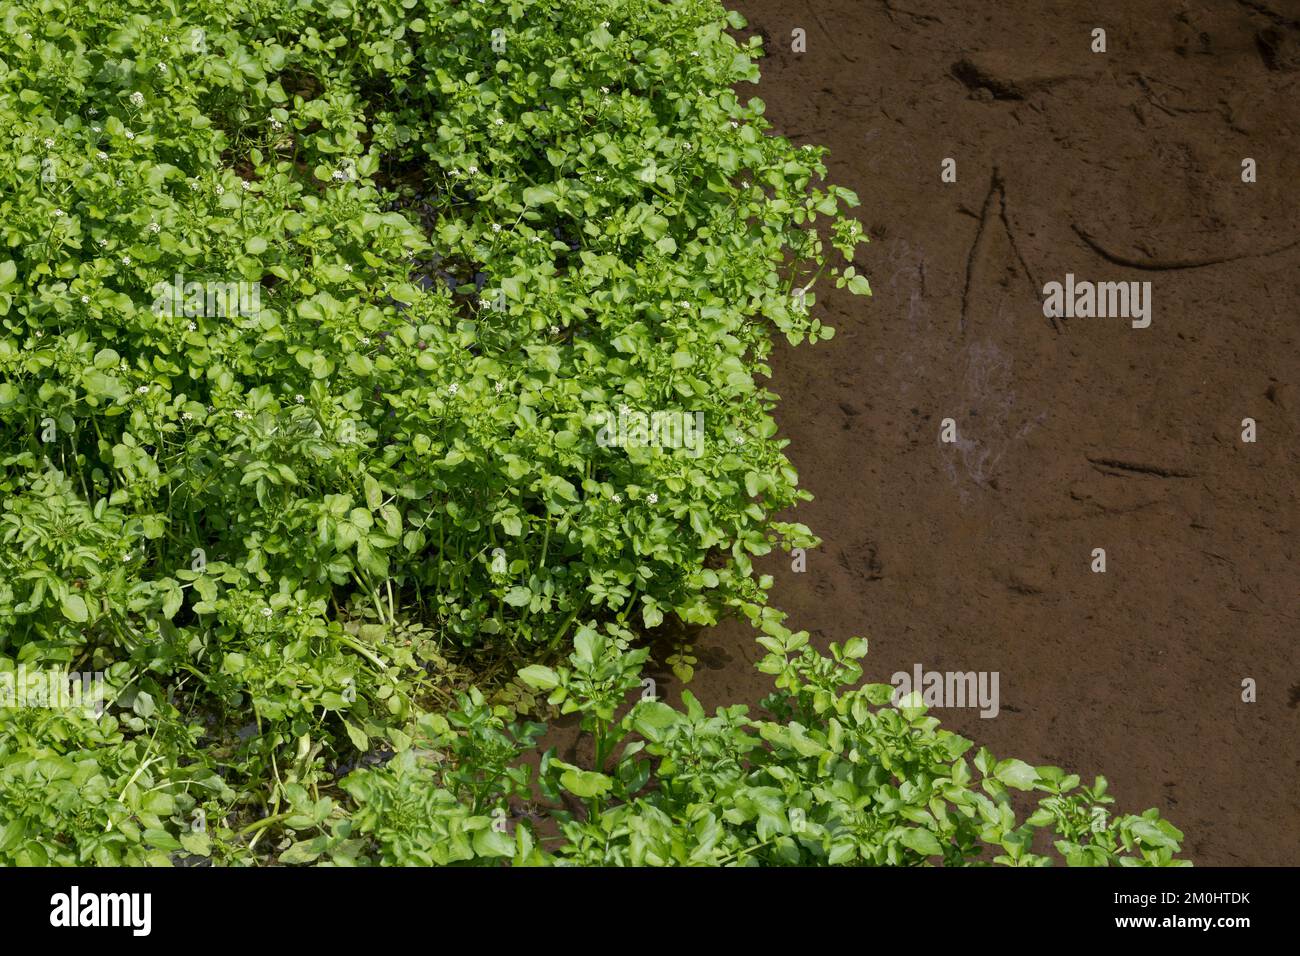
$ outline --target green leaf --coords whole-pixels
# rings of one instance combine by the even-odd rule
[[[180,833],[179,841],[184,849],[189,853],[198,856],[205,857],[209,855],[211,850],[211,840],[209,834],[205,831],[198,831],[191,830]]]
[[[666,234],[669,227],[669,220],[659,214],[655,214],[648,217],[642,224],[641,228],[644,235],[652,241],[657,240]]]
[[[561,774],[560,782],[563,787],[571,793],[581,798],[590,798],[606,793],[612,788],[613,782],[611,778],[605,775],[591,771],[569,770]]]
[[[121,399],[126,393],[126,389],[116,377],[95,369],[90,369],[82,372],[82,383],[89,395],[99,398]]]
[[[603,644],[603,640],[598,633],[590,628],[583,628],[577,634],[574,640],[575,652],[575,657],[578,662],[590,665],[594,664],[596,656]]]
[[[993,775],[999,781],[1007,785],[1023,791],[1030,790],[1038,778],[1038,773],[1034,767],[1021,760],[1015,759],[1009,759],[999,762]]]
[[[633,724],[636,731],[649,740],[657,742],[665,738],[664,731],[673,725],[680,719],[678,713],[667,704],[659,701],[642,701],[636,708]]]
[[[358,353],[353,352],[346,355],[345,362],[350,371],[359,377],[367,377],[373,372],[373,365],[369,358]]]
[[[84,598],[76,592],[68,592],[63,597],[61,601],[62,610],[65,617],[76,623],[85,623],[88,619],[88,609]]]
[[[900,841],[910,849],[927,857],[940,855],[944,852],[941,845],[931,830],[924,828],[909,828],[904,831]]]
[[[168,586],[165,591],[162,607],[162,614],[169,620],[173,619],[178,612],[183,602],[183,593],[178,585],[169,579]]]
[[[1157,847],[1165,847],[1176,850],[1180,847],[1177,839],[1163,831],[1157,824],[1150,821],[1140,819],[1133,822],[1130,828],[1133,835],[1137,837],[1146,845]]]
[[[515,586],[508,590],[504,596],[505,603],[515,607],[527,605],[532,600],[532,592],[528,587],[522,586]]]
[[[324,848],[322,844],[325,838],[319,837],[301,841],[295,843],[277,857],[280,862],[286,864],[306,864],[315,861],[320,855]]]
[[[848,280],[847,286],[849,290],[855,294],[862,295],[871,295],[872,291],[868,280],[863,276],[857,275]]]
[[[559,679],[554,670],[543,665],[531,665],[522,669],[518,673],[519,679],[530,686],[542,690],[550,690],[559,685]]]
[[[359,751],[364,752],[368,750],[369,746],[369,740],[366,734],[361,730],[348,721],[344,720],[343,724],[348,736],[355,748]]]
[[[515,852],[515,841],[507,834],[489,827],[480,830],[474,835],[473,846],[475,854],[481,857],[513,857]]]
[[[372,511],[378,511],[383,503],[383,493],[380,484],[371,475],[366,474],[363,480],[363,484],[367,505]]]
[[[523,199],[526,205],[535,206],[555,202],[559,197],[558,193],[549,186],[533,186],[523,189]]]

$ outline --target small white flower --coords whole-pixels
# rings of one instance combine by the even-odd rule
[[[188,331],[193,332],[197,330],[197,325],[193,322],[189,322],[187,326]]]
[[[491,226],[492,231],[495,233],[499,233],[502,227],[498,224],[494,223]]]
[[[739,124],[738,122],[733,120],[730,124],[732,128],[738,128]]]
[[[504,119],[499,117],[495,119],[495,125],[500,126],[504,125]]]
[[[530,241],[536,243],[543,241],[540,237],[534,235],[530,237]]]
[[[136,91],[131,94],[129,98],[132,103],[137,106],[143,105],[144,101],[144,97],[143,93]]]
[[[123,555],[123,562],[130,562],[131,558],[131,554],[128,552]]]
[[[478,173],[478,167],[474,165],[468,166],[468,172],[470,175],[474,175]]]
[[[52,138],[45,138],[43,142],[44,145],[47,149],[55,147],[55,140]]]
[[[108,245],[108,241],[102,238],[98,240],[98,244],[102,247],[106,247]]]
[[[602,21],[601,25],[602,27],[603,28],[608,29],[610,25],[610,21]]]
[[[102,132],[102,127],[96,125],[92,125],[92,131],[96,133]]]
[[[161,228],[159,224],[155,222],[151,222],[148,227],[149,231],[155,234],[159,233]]]
[[[97,116],[98,112],[97,108],[91,107],[87,110],[87,114],[92,117]]]
[[[682,146],[683,151],[689,152],[693,150],[694,146],[690,143],[683,143]]]
[[[246,191],[250,191],[253,187],[252,182],[248,181],[241,181],[242,188]]]
[[[136,393],[142,395],[148,393],[149,389],[147,385],[142,385],[136,389]]]
[[[164,73],[168,72],[168,65],[165,63],[159,63],[158,66],[159,71]]]
[[[121,362],[118,367],[118,371],[125,372],[129,371],[128,366],[125,362]]]
[[[347,174],[341,169],[335,169],[332,174],[332,178],[337,181],[342,181],[347,179]]]
[[[550,325],[550,334],[558,334],[560,330],[558,326],[554,325]]]
[[[601,88],[601,92],[604,94],[609,94],[610,92],[610,88],[606,86],[602,87]]]
[[[247,418],[247,413],[241,410],[234,410],[233,414],[236,419],[242,421],[246,416]]]
[[[270,123],[273,129],[277,131],[283,129],[283,125],[278,119],[271,118]]]
[[[746,189],[750,188],[750,183],[748,180],[744,180],[741,184],[742,188]]]
[[[699,51],[692,51],[692,56],[695,57],[699,57],[700,54]]]
[[[735,442],[737,445],[741,445],[745,444],[745,437],[742,435],[737,435],[735,438]]]
[[[659,499],[657,494],[652,492],[647,497],[647,503],[652,505],[657,504]]]
[[[494,386],[494,390],[498,395],[502,392],[504,388],[504,384],[501,382],[497,382]]]
[[[88,295],[83,295],[79,298],[82,304],[89,304],[90,299]]]
[[[604,177],[598,174],[594,178],[595,181],[599,183],[604,181]]]
[[[61,209],[54,209],[54,216],[57,218],[61,218],[65,216],[65,212]]]
[[[132,261],[130,256],[124,256],[121,260],[122,264],[126,266],[130,266]]]
[[[39,330],[38,329],[35,333],[35,337],[39,338],[43,337],[43,331]]]
[[[134,132],[130,130],[126,130],[124,134],[126,139],[130,140],[134,140],[135,136]]]
[[[614,503],[618,504],[622,504],[622,497],[620,493],[615,493],[611,495],[611,499]]]
[[[295,394],[295,403],[302,404],[305,400],[303,394]]]
[[[448,390],[450,394],[454,396],[458,393],[459,389],[459,384],[453,383],[448,386]]]
[[[262,616],[268,618],[272,616],[273,612],[271,608],[267,607],[264,607],[261,612]]]
[[[350,273],[354,270],[351,264],[345,264],[343,267],[344,271]]]
[[[182,419],[187,421],[192,420],[193,416],[191,412],[185,411],[187,412],[182,413]]]
[[[218,196],[224,195],[224,187],[219,184],[215,186],[214,192]]]
[[[193,191],[199,191],[201,187],[197,181],[190,181],[189,188]]]
[[[362,337],[360,341],[364,345],[369,345],[371,340],[367,337]]]
[[[102,151],[98,151],[97,154],[97,158],[101,161],[105,161],[108,159],[108,155]]]

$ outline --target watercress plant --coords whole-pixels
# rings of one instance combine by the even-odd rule
[[[851,190],[826,182],[822,150],[773,135],[761,100],[738,92],[758,79],[759,41],[735,39],[744,20],[712,0],[252,0],[238,5],[158,0],[0,1],[0,653],[0,675],[24,669],[104,673],[108,699],[98,718],[0,704],[0,862],[161,864],[549,862],[912,862],[926,855],[965,858],[978,838],[1030,860],[997,792],[961,797],[954,742],[905,715],[861,714],[829,685],[803,702],[814,659],[781,673],[780,723],[754,725],[736,708],[714,718],[645,703],[623,714],[649,631],[746,615],[774,627],[753,556],[817,541],[806,526],[777,518],[804,498],[771,414],[776,398],[763,384],[775,335],[795,344],[831,338],[817,311],[817,283],[870,294],[852,260],[864,238]],[[1025,826],[1056,823],[1068,859],[1104,863],[1159,824],[1088,838],[1068,778],[1037,776],[1059,790]],[[540,730],[519,713],[578,712],[595,750],[591,767],[541,755],[536,780],[519,765]],[[698,443],[605,440],[611,411],[633,421],[667,413],[703,423]],[[500,813],[553,798],[552,832],[499,829]],[[787,802],[812,828],[797,839],[773,822]],[[917,766],[890,783],[886,739]],[[695,664],[688,645],[670,659],[680,675]]]

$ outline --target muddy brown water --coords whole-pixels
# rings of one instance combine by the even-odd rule
[[[771,600],[819,644],[869,636],[868,679],[886,682],[898,670],[998,672],[1000,711],[989,720],[972,708],[934,710],[947,726],[1004,756],[1106,776],[1122,810],[1156,807],[1186,832],[1185,852],[1199,865],[1295,865],[1300,844],[1297,516],[1300,290],[1300,4],[1144,2],[1105,5],[1027,0],[958,4],[921,0],[736,3],[768,45],[758,94],[780,134],[830,147],[830,178],[858,192],[871,242],[856,258],[876,293],[867,300],[820,290],[818,306],[839,332],[831,342],[777,351],[772,388],[783,398],[776,414],[803,485],[817,496],[794,515],[824,538],[800,574],[783,555],[760,564],[777,578]],[[700,637],[693,691],[707,706],[758,701],[770,690],[749,625],[729,622]],[[1150,282],[1151,326],[1135,329],[1127,317],[1045,319],[1042,288],[1069,275],[1092,282]],[[660,671],[659,693],[676,702],[681,684]],[[942,419],[954,419],[957,442],[940,442]],[[1106,29],[1106,53],[1091,52],[1095,27]],[[1255,159],[1257,182],[1242,182],[1243,158]],[[941,182],[942,162],[955,159],[957,182]],[[1245,417],[1256,420],[1257,441],[1240,440]],[[806,31],[806,53],[791,52],[794,29]],[[1106,572],[1092,571],[1095,548],[1106,550]],[[1258,700],[1242,701],[1248,679]]]

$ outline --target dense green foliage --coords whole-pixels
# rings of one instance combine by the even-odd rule
[[[817,279],[868,294],[851,263],[862,229],[842,213],[857,197],[822,180],[821,151],[767,135],[761,100],[738,98],[736,84],[757,81],[757,43],[741,47],[725,29],[742,23],[712,1],[258,0],[239,5],[159,0],[0,0],[0,230],[0,675],[55,668],[105,673],[109,708],[99,719],[66,709],[15,707],[0,711],[0,863],[341,861],[424,862],[545,856],[525,826],[508,842],[490,814],[512,800],[580,795],[593,803],[560,823],[566,842],[546,855],[580,862],[915,861],[934,846],[896,829],[926,813],[951,862],[968,855],[974,840],[1021,845],[1005,819],[994,837],[929,805],[936,798],[983,815],[992,804],[935,794],[940,773],[957,774],[953,741],[890,709],[853,724],[863,756],[893,734],[918,734],[917,781],[889,784],[887,760],[835,771],[803,735],[845,733],[809,720],[794,686],[772,725],[645,704],[613,721],[644,654],[627,642],[670,619],[698,626],[743,613],[784,641],[751,556],[816,541],[806,527],[774,518],[802,498],[770,413],[776,397],[761,386],[773,334],[797,343],[831,336],[811,312]],[[504,722],[531,702],[527,682],[594,716],[598,762],[585,770],[543,758],[540,796],[516,761],[540,730]],[[445,681],[448,655],[491,650],[525,663],[565,653],[576,643],[586,691],[530,668],[506,704],[465,688],[455,703]],[[613,412],[701,414],[705,434],[696,449],[609,445],[600,425]],[[1153,860],[1171,846],[1167,825],[1129,823],[1090,863],[1137,839]],[[807,839],[778,837],[765,802],[774,788],[807,817]],[[846,808],[884,787],[900,790],[844,835]],[[634,728],[646,752],[605,775],[614,744]],[[359,754],[399,754],[383,768],[346,771]],[[1047,810],[1073,822],[1077,804]]]
[[[1182,834],[1155,812],[1111,817],[1105,778],[1088,787],[1058,768],[997,759],[982,747],[969,764],[971,742],[940,728],[921,706],[886,707],[895,688],[881,683],[844,690],[859,681],[867,642],[859,637],[823,656],[807,645],[807,633],[790,634],[769,618],[768,629],[784,635],[759,638],[768,651],[759,668],[774,675],[777,689],[763,704],[775,719],[751,720],[744,705],[723,708],[710,718],[687,691],[684,711],[650,698],[616,714],[627,693],[639,687],[642,652],[628,651],[625,639],[584,628],[566,668],[529,667],[525,679],[551,691],[551,700],[580,715],[594,758],[586,769],[544,754],[535,793],[502,773],[492,788],[498,805],[525,793],[553,807],[566,795],[582,799],[582,806],[552,812],[561,831],[553,849],[546,851],[527,817],[513,826],[513,840],[481,813],[487,806],[481,776],[466,784],[461,747],[483,731],[480,707],[466,699],[463,736],[451,735],[445,719],[428,725],[430,747],[451,747],[447,762],[418,762],[411,751],[381,769],[356,771],[343,786],[367,805],[361,832],[374,835],[387,862],[513,861],[517,864],[640,865],[893,865],[994,863],[1021,866],[1048,865],[1048,845],[1071,865],[1175,865]],[[1018,820],[1008,789],[1042,793],[1031,816]],[[353,862],[355,849],[320,837],[298,845],[314,852],[326,847]],[[505,750],[510,731],[498,719],[495,729]]]

